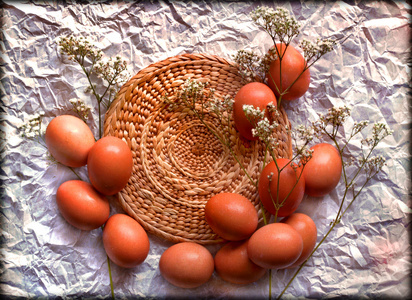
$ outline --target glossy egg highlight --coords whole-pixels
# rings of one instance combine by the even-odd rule
[[[313,150],[312,157],[306,164],[303,170],[303,175],[305,179],[305,193],[310,196],[317,197],[321,197],[326,195],[332,191],[338,184],[340,180],[342,172],[342,161],[338,150],[330,144],[326,143],[321,143],[313,146],[309,149]]]
[[[159,268],[162,276],[169,282],[177,287],[186,288],[196,288],[206,283],[211,277],[214,271],[214,259],[208,249],[201,245],[191,242],[184,242],[175,244],[165,250],[160,259],[159,264]]]
[[[70,180],[61,184],[57,190],[56,199],[59,210],[64,219],[73,226],[82,230],[93,230],[103,225],[109,217],[110,211],[110,206],[107,198],[103,195],[94,189],[92,185],[86,182],[79,180]]]
[[[150,250],[150,242],[147,233],[143,228],[136,220],[129,216],[124,214],[114,214],[109,218],[104,227],[103,234],[103,242],[105,250],[109,258],[117,265],[124,268],[132,268],[137,266],[144,262]]]
[[[297,261],[301,254],[303,249],[303,242],[299,233],[290,225],[283,223],[272,223],[259,228],[250,238],[248,244],[248,256],[257,265],[267,269],[282,269],[290,266]]]
[[[97,190],[106,195],[113,195],[121,191],[126,185],[131,175],[133,166],[133,159],[131,150],[123,140],[113,136],[106,136],[96,142],[94,146],[90,150],[87,163],[89,179],[91,183]]]
[[[71,115],[60,115],[62,116],[55,117],[47,126],[45,134],[45,142],[48,149],[52,156],[59,162],[67,166],[76,168],[86,165],[89,152],[95,142],[93,134],[87,124],[79,118]]]
[[[210,198],[205,206],[205,219],[214,232],[224,239],[232,241],[239,241],[248,238],[256,229],[258,225],[258,214],[256,209],[252,203],[245,197],[236,193],[220,193]]]

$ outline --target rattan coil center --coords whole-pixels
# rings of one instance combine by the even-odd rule
[[[205,220],[204,207],[210,197],[223,192],[233,192],[242,194],[254,204],[262,218],[257,190],[230,152],[208,128],[187,108],[178,106],[171,110],[163,96],[167,93],[171,97],[188,78],[210,83],[209,88],[215,89],[217,97],[223,97],[227,95],[233,97],[244,84],[234,64],[217,56],[202,54],[184,54],[157,62],[140,71],[123,86],[105,116],[104,135],[116,136],[126,141],[133,153],[134,166],[132,175],[127,185],[118,195],[118,199],[123,209],[134,218],[150,233],[173,242],[189,241],[204,244],[222,243],[222,239],[213,232]],[[233,151],[254,181],[257,181],[263,165],[264,147],[259,141],[247,142],[240,138],[234,126],[230,126],[231,143]],[[284,126],[290,126],[286,113],[281,108],[280,125],[275,133],[279,142],[277,150],[277,157],[291,157],[291,140]],[[219,125],[216,117],[206,112],[204,121],[219,134]]]

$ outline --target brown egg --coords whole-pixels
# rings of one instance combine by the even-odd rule
[[[91,184],[80,180],[70,180],[61,184],[57,190],[56,199],[59,210],[61,214],[67,221],[69,223],[77,228],[84,230],[93,230],[103,225],[109,217],[110,211],[110,206],[107,198],[95,190]]]
[[[243,241],[230,242],[224,245],[216,254],[214,259],[216,272],[223,280],[237,284],[250,284],[260,279],[266,273],[266,269],[259,266],[254,263],[249,259],[247,251],[248,240]]]
[[[211,277],[214,271],[214,262],[213,257],[209,251],[204,246],[191,242],[183,242],[174,245],[165,250],[160,259],[159,264],[159,268],[162,276],[169,282],[177,287],[186,288],[194,288],[200,286],[208,281]]]
[[[89,179],[91,183],[97,190],[106,195],[114,195],[123,189],[126,185],[132,173],[133,165],[133,160],[132,153],[126,142],[119,138],[112,136],[106,136],[96,142],[94,146],[90,150],[87,163]]]
[[[210,198],[205,207],[205,217],[208,224],[214,232],[224,239],[232,241],[239,241],[248,238],[256,230],[258,223],[258,214],[253,204],[245,197],[239,194],[233,193],[220,193]]]
[[[45,141],[48,149],[52,156],[59,162],[70,167],[80,167],[86,165],[89,151],[95,142],[94,136],[86,123],[79,118],[71,115],[60,115],[62,116],[55,117],[47,126],[45,134]]]
[[[301,235],[303,242],[303,250],[298,260],[287,268],[293,268],[298,266],[304,262],[308,257],[314,248],[317,240],[317,229],[315,224],[313,220],[308,215],[301,213],[295,213],[281,221],[291,226]]]
[[[124,214],[115,214],[110,217],[104,227],[103,234],[103,242],[105,250],[109,258],[118,266],[126,268],[132,268],[142,263],[146,258],[150,249],[150,242],[147,234],[141,225],[136,220],[129,216]]]
[[[281,269],[286,268],[296,262],[303,250],[303,242],[299,233],[290,225],[283,223],[272,223],[259,228],[250,238],[248,244],[248,256],[254,263],[264,268],[271,269]]]

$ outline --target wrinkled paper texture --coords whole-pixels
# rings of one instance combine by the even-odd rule
[[[101,230],[81,231],[69,225],[58,212],[55,197],[58,186],[65,181],[76,178],[68,168],[50,162],[45,148],[38,143],[20,136],[18,128],[33,115],[41,111],[45,113],[42,124],[44,129],[53,117],[71,112],[70,99],[78,98],[94,108],[89,124],[96,136],[98,128],[97,105],[91,94],[85,92],[88,82],[78,65],[63,60],[56,45],[59,37],[72,34],[86,37],[108,57],[119,55],[128,62],[128,70],[131,76],[152,63],[178,54],[204,52],[230,59],[240,48],[264,53],[271,45],[270,38],[253,24],[249,15],[252,9],[263,4],[273,7],[274,2],[182,1],[132,1],[95,1],[91,4],[77,4],[70,1],[40,1],[32,2],[6,1],[2,9],[2,68],[1,91],[2,100],[1,123],[2,180],[1,223],[1,294],[25,297],[53,296],[95,298],[110,298],[110,282],[106,255],[103,247]],[[403,2],[359,2],[355,5],[329,1],[316,2],[297,1],[279,4],[290,11],[302,24],[300,39],[333,38],[339,41],[334,51],[321,58],[311,69],[311,82],[308,92],[298,100],[284,104],[293,126],[308,124],[332,106],[349,105],[353,110],[343,133],[348,134],[354,121],[385,122],[395,132],[379,145],[374,154],[387,158],[387,165],[365,189],[332,233],[302,270],[287,291],[285,297],[319,298],[346,295],[369,297],[385,296],[402,297],[409,295],[408,275],[410,270],[409,219],[411,210],[408,196],[410,160],[409,145],[410,126],[409,69],[407,62],[410,52],[409,5]],[[251,285],[239,286],[224,282],[215,273],[207,284],[192,290],[182,290],[163,280],[158,268],[159,256],[172,244],[150,234],[151,250],[144,263],[130,270],[111,265],[115,295],[119,298],[135,296],[161,298],[176,296],[226,298],[268,297],[268,275]],[[320,198],[305,197],[298,211],[310,214],[317,226],[319,243],[336,214],[344,188],[341,183],[330,195]],[[277,297],[296,270],[280,270],[273,273],[272,294]],[[350,142],[349,153],[357,157],[360,150],[360,137]],[[111,214],[123,211],[111,198]],[[87,170],[79,168],[80,175],[87,179]],[[219,246],[207,247],[214,255]]]

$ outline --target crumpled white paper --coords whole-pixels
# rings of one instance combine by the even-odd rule
[[[76,177],[68,168],[48,162],[46,149],[36,142],[20,137],[18,127],[36,113],[44,111],[43,127],[55,116],[71,111],[70,99],[79,98],[94,108],[89,124],[96,136],[98,128],[97,106],[91,95],[83,92],[89,84],[78,66],[64,62],[57,49],[58,37],[71,34],[84,36],[100,48],[107,57],[119,55],[127,61],[131,76],[151,63],[183,53],[205,52],[230,59],[238,49],[251,49],[263,53],[272,45],[268,36],[254,25],[248,14],[261,2],[198,1],[192,2],[165,1],[115,2],[94,1],[90,4],[54,1],[19,2],[6,0],[2,10],[2,16],[1,139],[2,164],[1,173],[1,276],[1,296],[106,298],[111,297],[107,259],[103,248],[100,229],[88,232],[78,230],[68,224],[59,213],[55,200],[55,193],[60,183]],[[329,237],[302,270],[285,294],[285,298],[313,298],[351,295],[369,298],[411,296],[408,281],[410,268],[409,221],[411,210],[408,196],[410,159],[409,146],[410,123],[409,68],[410,6],[404,2],[362,2],[352,5],[342,2],[296,2],[280,4],[290,10],[302,24],[301,36],[311,39],[331,37],[340,41],[336,48],[311,67],[311,84],[308,92],[299,100],[284,104],[293,127],[316,120],[318,113],[325,113],[329,107],[347,105],[353,108],[347,129],[355,121],[385,122],[395,133],[382,142],[375,153],[387,157],[387,166],[364,191]],[[207,284],[192,290],[185,290],[172,286],[161,277],[158,267],[159,257],[171,243],[150,235],[151,249],[146,261],[138,267],[128,270],[111,264],[115,296],[119,298],[141,297],[156,298],[176,297],[245,298],[268,298],[268,275],[252,285],[240,286],[224,282],[215,274]],[[329,195],[319,199],[306,196],[299,210],[310,215],[318,226],[318,243],[326,232],[337,211],[343,188],[339,187]],[[295,270],[280,270],[273,273],[272,294],[277,297]],[[349,150],[354,156],[360,150],[360,139],[351,144]],[[112,213],[122,212],[115,200],[111,199]],[[80,168],[79,173],[87,179],[86,169]],[[214,255],[219,246],[207,247]]]

